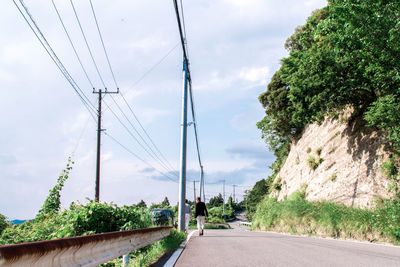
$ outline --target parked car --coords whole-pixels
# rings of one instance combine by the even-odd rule
[[[175,220],[174,215],[172,210],[168,209],[151,209],[150,211],[150,215],[151,213],[153,223],[157,225],[168,225],[170,224],[175,225]]]

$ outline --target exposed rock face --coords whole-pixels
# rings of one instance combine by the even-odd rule
[[[381,171],[380,167],[387,157],[384,146],[385,142],[383,137],[379,133],[365,127],[362,120],[358,120],[349,126],[348,123],[341,123],[337,120],[328,119],[321,125],[313,124],[306,127],[301,138],[297,142],[293,142],[287,159],[274,182],[282,185],[281,190],[273,193],[280,200],[300,189],[306,188],[307,200],[326,200],[343,203],[350,206],[367,207],[373,207],[375,197],[386,198],[390,196],[387,189],[390,182]]]

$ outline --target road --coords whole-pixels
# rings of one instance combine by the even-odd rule
[[[240,228],[237,222],[230,224],[234,229],[226,230],[204,230],[204,236],[199,237],[196,232],[189,241],[186,247],[176,263],[174,267],[198,266],[205,267],[228,266],[336,266],[360,266],[364,267],[373,266],[386,267],[395,266],[400,267],[400,247],[382,245],[359,242],[307,237],[295,236],[283,234],[263,232],[256,232],[248,231],[241,227]]]

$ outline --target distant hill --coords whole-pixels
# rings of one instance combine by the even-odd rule
[[[25,222],[26,221],[28,220],[16,220],[18,219],[10,221],[11,222],[14,224],[20,224]]]

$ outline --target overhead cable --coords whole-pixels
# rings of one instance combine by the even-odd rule
[[[106,50],[102,35],[100,30],[97,18],[93,7],[92,0],[89,0],[91,8],[96,25],[100,38],[102,45],[107,61],[108,65],[114,81],[116,88],[118,89],[119,87],[116,80],[108,55],[107,51]]]
[[[89,45],[85,34],[80,21],[76,10],[72,0],[70,0],[71,5],[81,32],[85,42],[87,48],[98,75],[105,89],[107,88],[101,75],[98,67],[91,50]]]
[[[120,106],[116,101],[112,95],[111,98],[124,117],[128,122],[132,128],[135,132],[140,138],[151,152],[157,159],[163,167],[167,169],[169,168],[165,162],[157,155],[152,148],[148,143],[138,131],[134,125],[131,121],[127,116]],[[175,170],[171,169],[168,170],[171,171],[175,172]]]
[[[140,146],[146,153],[156,161],[158,161],[157,158],[152,155],[148,150],[136,137],[129,129],[121,120],[119,117],[109,105],[106,101],[103,100],[105,104],[114,116],[118,121],[125,129],[128,133]],[[167,169],[169,168],[164,167],[164,165],[160,165],[168,171],[171,171]]]
[[[186,48],[186,44],[185,37],[182,27],[177,0],[173,0],[174,4],[175,12],[179,30],[181,46],[182,46],[184,61],[185,66],[189,75],[189,80],[191,80],[190,75],[189,64],[187,52]]]
[[[120,90],[120,94],[125,103],[128,107],[128,108],[134,117],[136,121],[139,125],[142,130],[150,141],[154,147],[169,166],[170,168],[174,170],[175,169],[160,150],[148,133],[145,129],[140,121],[136,115],[132,108],[127,101],[121,91]]]
[[[95,116],[97,112],[94,106],[69,73],[50,45],[42,32],[33,18],[25,4],[20,0],[19,1],[21,5],[25,11],[26,16],[15,0],[12,1],[24,19],[43,47],[53,61],[72,87],[81,100],[85,107],[89,112],[92,118],[96,121]],[[30,19],[28,21],[27,15]]]
[[[120,142],[116,139],[106,132],[104,132],[106,136],[107,136],[111,139],[116,143],[118,144],[128,152],[144,163],[150,167],[155,170],[163,176],[170,180],[174,182],[178,182],[178,181],[172,178],[168,175],[161,171],[160,171],[157,169],[151,164],[142,158],[125,146]]]
[[[55,10],[62,26],[66,34],[76,56],[79,63],[88,81],[93,89],[94,89],[94,86],[90,78],[89,77],[87,72],[78,54],[70,36],[67,30],[59,12],[55,4],[54,0],[52,0],[52,3]]]

